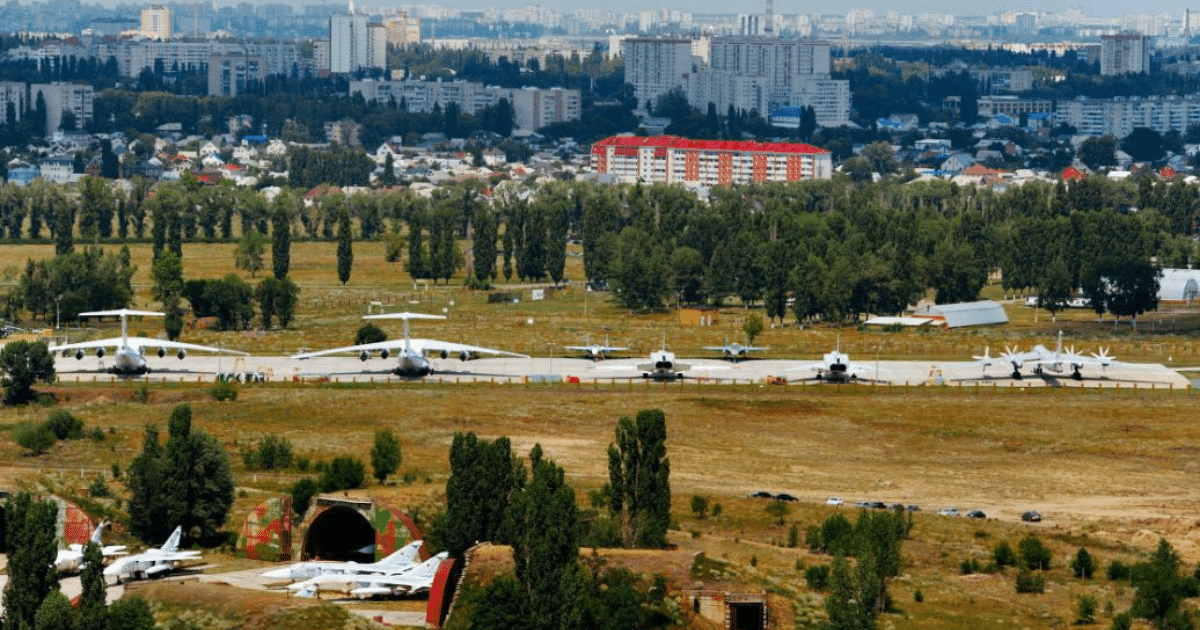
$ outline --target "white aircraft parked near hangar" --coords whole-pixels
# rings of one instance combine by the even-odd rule
[[[87,546],[78,544],[71,544],[65,549],[58,550],[54,565],[57,572],[64,573],[77,572],[83,568],[83,552]],[[126,547],[122,545],[102,546],[102,531],[108,523],[107,519],[96,526],[89,541],[101,546],[102,559],[108,559],[124,555]]]
[[[289,566],[265,572],[261,576],[273,580],[287,580],[291,582],[308,579],[327,574],[386,573],[398,574],[408,570],[417,564],[417,555],[424,542],[419,540],[410,543],[399,550],[377,562],[369,563],[330,561],[307,561],[293,564]]]
[[[396,572],[374,573],[355,572],[351,573],[325,573],[301,582],[292,583],[287,588],[299,597],[316,597],[325,592],[345,593],[361,599],[379,596],[393,596],[415,594],[427,591],[431,588],[437,571],[441,564],[448,556],[447,552],[442,552],[419,564],[410,565],[407,570]]]
[[[434,373],[434,368],[427,357],[427,353],[437,353],[444,359],[453,354],[457,355],[462,362],[472,358],[477,354],[485,354],[523,358],[529,358],[525,355],[500,350],[429,339],[411,338],[409,330],[409,319],[445,320],[444,316],[404,312],[397,313],[363,316],[367,320],[401,319],[404,323],[404,335],[401,339],[355,345],[294,355],[293,359],[306,359],[320,357],[334,354],[357,353],[362,361],[369,359],[373,353],[378,352],[381,359],[388,359],[394,352],[398,360],[397,366],[393,369],[393,373],[408,378],[418,378]]]
[[[124,580],[140,578],[153,578],[170,572],[178,568],[184,561],[200,559],[200,551],[179,551],[178,547],[181,540],[181,527],[177,527],[168,539],[161,547],[118,559],[104,569],[104,576],[114,576],[118,583]]]
[[[704,349],[722,353],[724,359],[734,362],[747,358],[749,352],[755,352],[768,350],[770,348],[764,347],[745,346],[735,342],[730,344],[727,339],[725,345],[721,346],[705,346]]]
[[[121,309],[79,313],[80,317],[92,317],[115,316],[120,317],[121,325],[121,337],[116,337],[62,345],[49,348],[52,353],[68,353],[73,351],[76,359],[81,360],[88,350],[94,350],[97,358],[103,358],[109,349],[114,349],[114,363],[108,370],[115,374],[130,375],[145,374],[151,371],[144,354],[145,348],[157,347],[157,357],[165,357],[168,351],[173,351],[180,360],[184,359],[189,351],[221,353],[248,357],[247,353],[220,348],[158,339],[128,336],[128,316],[162,317],[166,314],[161,312]]]
[[[1059,331],[1056,348],[1052,351],[1041,344],[1037,344],[1029,352],[1020,352],[1017,347],[1006,347],[1006,352],[996,357],[989,356],[989,349],[985,349],[985,355],[974,357],[983,367],[985,373],[988,366],[994,363],[1009,363],[1012,368],[1011,378],[1018,380],[1022,378],[1021,370],[1026,363],[1034,366],[1034,374],[1041,375],[1046,371],[1063,373],[1069,368],[1073,379],[1082,380],[1081,369],[1085,366],[1100,366],[1102,371],[1114,362],[1114,358],[1108,354],[1108,348],[1101,348],[1099,352],[1087,356],[1076,353],[1072,347],[1064,349],[1062,343],[1063,333]]]
[[[598,361],[608,358],[612,353],[626,351],[631,348],[625,347],[618,347],[609,345],[608,335],[606,335],[604,344],[589,344],[581,346],[564,346],[565,350],[577,351],[586,353],[587,357],[592,359]]]

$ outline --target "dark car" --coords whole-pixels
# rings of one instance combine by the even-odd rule
[[[1031,510],[1023,513],[1021,517],[1023,522],[1042,522],[1042,517],[1037,511]]]
[[[888,505],[881,501],[874,501],[870,503],[870,507],[876,509],[884,509],[884,510],[888,509]]]
[[[921,511],[920,506],[915,504],[909,504],[905,506],[905,510],[909,512],[916,512]]]
[[[758,491],[748,495],[749,498],[765,498],[770,499],[775,497],[771,493],[764,491]]]
[[[986,514],[980,510],[972,510],[966,513],[966,518],[973,518],[982,519],[986,518]]]
[[[798,501],[797,497],[787,493],[781,493],[774,496],[774,499],[783,501],[792,502]]]

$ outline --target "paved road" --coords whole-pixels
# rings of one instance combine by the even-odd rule
[[[1035,375],[1027,368],[1023,379],[1012,379],[1006,366],[993,365],[986,371],[973,362],[894,361],[864,361],[874,382],[896,386],[929,385],[1019,387],[1088,387],[1158,389],[1186,389],[1190,382],[1175,371],[1159,364],[1115,363],[1105,370],[1089,366],[1082,369],[1083,380],[1073,380],[1070,373]],[[394,361],[374,358],[364,362],[352,357],[341,357],[298,360],[287,357],[250,357],[235,360],[227,357],[190,356],[182,361],[169,357],[148,359],[153,372],[146,377],[151,380],[212,382],[218,372],[261,373],[270,381],[398,382],[403,380],[389,373]],[[636,364],[646,359],[615,359],[599,362],[584,359],[543,357],[530,359],[487,358],[464,362],[454,359],[433,359],[436,373],[423,379],[429,382],[488,382],[518,384],[529,382],[566,381],[619,385],[642,379]],[[771,379],[781,379],[791,386],[817,384],[811,360],[747,360],[735,363],[717,360],[679,358],[690,366],[683,382],[693,384],[764,383]],[[67,382],[109,382],[116,378],[102,371],[103,365],[112,363],[91,356],[80,359],[57,357],[56,364],[60,380]]]

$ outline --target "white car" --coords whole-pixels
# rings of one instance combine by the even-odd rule
[[[949,507],[939,510],[938,513],[939,515],[948,516],[959,516],[959,512],[958,508],[954,507]]]
[[[834,496],[827,499],[826,504],[832,506],[840,506],[843,504],[843,500],[839,497]]]

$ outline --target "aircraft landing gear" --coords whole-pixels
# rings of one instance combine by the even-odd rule
[[[1081,381],[1082,380],[1082,376],[1079,370],[1075,370],[1072,375],[1073,380]]]
[[[1021,374],[1018,370],[1014,370],[1011,375],[1012,379],[1016,380],[1020,380],[1022,379],[1022,375]]]

